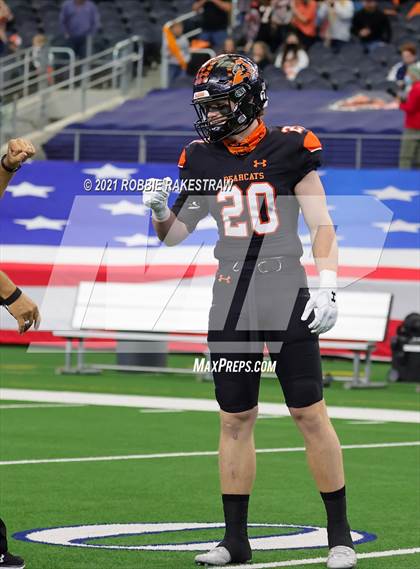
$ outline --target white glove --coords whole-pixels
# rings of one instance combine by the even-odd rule
[[[170,211],[167,204],[170,192],[170,188],[172,181],[168,176],[162,179],[154,178],[149,178],[146,182],[143,192],[143,205],[152,209],[152,214],[155,219],[159,221],[166,221],[170,215]]]
[[[311,296],[306,305],[301,318],[302,321],[306,321],[314,309],[315,315],[314,320],[308,326],[312,333],[317,334],[321,334],[326,332],[332,328],[336,322],[338,314],[336,301],[337,287],[337,279],[335,271],[323,270],[320,273],[320,288],[315,291],[311,291]]]

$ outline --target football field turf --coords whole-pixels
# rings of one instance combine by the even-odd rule
[[[2,400],[0,411],[0,471],[1,489],[0,514],[16,538],[10,540],[10,550],[25,557],[28,569],[106,569],[123,568],[180,569],[193,567],[194,551],[178,551],[187,543],[218,540],[221,529],[193,529],[192,524],[221,524],[222,520],[217,471],[218,415],[212,412],[91,405],[69,405],[63,392],[61,405]],[[366,533],[371,540],[357,546],[358,553],[369,554],[393,551],[388,557],[367,557],[359,561],[360,569],[420,569],[420,554],[396,554],[419,547],[419,424],[398,422],[376,422],[372,411],[371,421],[333,419],[344,448],[351,525],[353,530]],[[253,567],[309,566],[316,569],[326,566],[317,558],[325,558],[327,549],[320,546],[322,535],[315,534],[314,548],[293,549],[295,527],[324,527],[325,519],[322,505],[307,468],[300,435],[289,417],[260,417],[256,429],[256,446],[259,451],[256,483],[250,506],[251,537],[277,535],[285,549],[254,550]],[[104,373],[100,376],[56,376],[53,369],[63,361],[60,354],[28,354],[21,348],[1,348],[1,388],[7,388],[212,399],[212,384],[197,382],[194,376]],[[414,385],[395,384],[383,390],[361,391],[345,390],[338,382],[326,391],[327,403],[335,406],[414,410],[419,407]],[[89,528],[67,536],[80,538],[78,545],[93,545],[97,547],[70,547],[21,540],[32,539],[29,530],[99,524],[154,524],[147,533],[127,535],[131,527],[112,527],[108,538],[88,539]],[[275,380],[266,379],[262,382],[261,401],[283,402]],[[39,540],[63,542],[65,536],[62,532],[43,536]],[[341,362],[327,361],[326,368],[334,370],[349,368]],[[383,379],[387,366],[377,365],[374,370],[376,379]],[[157,551],[159,544],[172,544],[173,551]],[[171,523],[180,523],[184,531],[172,531]],[[281,527],[257,526],[278,523]]]

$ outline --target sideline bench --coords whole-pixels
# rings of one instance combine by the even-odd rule
[[[206,338],[209,312],[212,298],[211,281],[198,278],[191,281],[162,281],[144,284],[80,282],[72,322],[72,330],[58,330],[53,332],[55,336],[66,338],[65,363],[62,373],[97,373],[101,370],[117,370],[196,373],[195,371],[178,368],[97,364],[86,366],[84,362],[85,348],[84,343],[85,339],[103,339],[140,342],[163,342],[162,349],[167,349],[168,342],[185,342],[197,346],[197,353],[207,354]],[[386,385],[370,382],[371,366],[371,356],[377,342],[383,341],[386,336],[392,301],[392,293],[382,293],[350,292],[342,290],[337,296],[338,300],[339,317],[334,328],[320,337],[320,346],[324,349],[348,351],[353,354],[353,378],[349,387],[374,387]],[[76,366],[72,366],[73,340],[77,341],[76,355],[77,359]],[[364,353],[365,371],[361,376],[361,362]]]

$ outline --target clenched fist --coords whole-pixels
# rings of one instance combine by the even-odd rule
[[[28,140],[21,138],[13,139],[9,141],[6,155],[4,158],[4,164],[7,168],[14,169],[21,165],[25,160],[32,157],[35,153],[35,149],[32,143]]]
[[[38,330],[40,323],[40,314],[37,305],[26,295],[23,292],[18,299],[7,307],[7,309],[11,315],[15,318],[18,324],[19,333],[23,335],[34,323],[34,328]]]
[[[167,204],[170,192],[171,179],[168,177],[161,179],[150,178],[147,181],[146,187],[143,192],[143,204],[152,209],[154,218],[159,221],[164,221],[168,218],[170,213]]]

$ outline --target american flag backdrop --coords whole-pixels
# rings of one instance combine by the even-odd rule
[[[202,220],[193,234],[178,247],[168,248],[161,244],[154,233],[149,212],[142,204],[141,193],[135,190],[136,180],[169,176],[175,180],[178,175],[177,167],[168,164],[80,163],[55,161],[39,162],[34,161],[21,169],[10,184],[0,205],[1,250],[0,255],[1,268],[40,305],[43,316],[41,331],[28,334],[24,341],[51,339],[51,330],[69,329],[78,283],[83,280],[113,280],[121,282],[138,282],[173,278],[193,267],[191,274],[200,276],[213,275],[217,265],[212,252],[217,238],[215,222],[210,217]],[[388,291],[394,294],[390,328],[390,336],[397,325],[409,312],[419,311],[420,223],[420,174],[414,171],[384,170],[328,170],[320,171],[327,195],[330,212],[336,226],[340,252],[340,287],[351,286],[353,290]],[[300,234],[305,253],[303,257],[310,283],[315,283],[316,270],[311,257],[309,233],[301,219]],[[5,310],[0,315],[1,341],[6,342],[22,341],[15,331],[15,323]],[[377,350],[377,355],[389,356],[389,345],[387,341]],[[133,181],[129,184],[123,189],[123,180]]]

